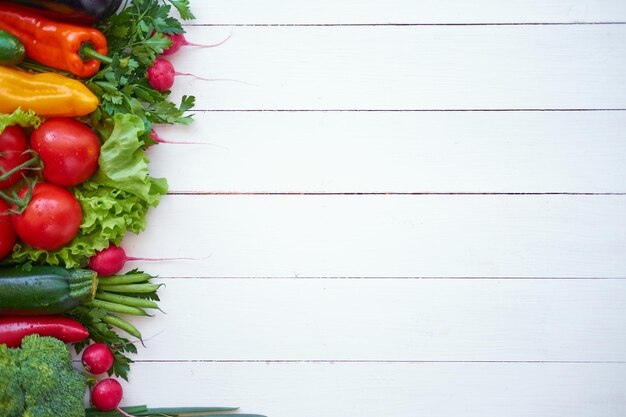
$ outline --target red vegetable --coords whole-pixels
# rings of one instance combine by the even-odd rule
[[[21,169],[17,168],[26,163],[30,158],[27,152],[28,150],[27,138],[23,130],[20,126],[9,126],[4,129],[0,135],[0,174],[5,174],[12,170],[17,169],[17,171],[11,174],[5,179],[0,180],[0,189],[4,189],[13,185],[21,179],[24,168]]]
[[[127,261],[135,261],[139,260],[144,261],[157,261],[180,260],[191,260],[194,258],[154,258],[128,257],[124,249],[113,244],[112,243],[109,247],[97,252],[89,261],[89,269],[93,270],[100,276],[109,276],[118,273],[124,266]]]
[[[85,349],[82,355],[82,363],[87,371],[95,375],[103,374],[111,368],[114,362],[114,357],[111,351],[107,345],[103,343],[95,343]]]
[[[66,343],[76,343],[81,341],[89,335],[88,331],[77,321],[65,317],[55,316],[36,316],[32,317],[0,317],[0,344],[5,344],[9,347],[19,347],[23,338],[29,335],[36,334],[43,336],[47,336],[56,338]]]
[[[148,68],[147,75],[148,82],[152,88],[158,91],[165,91],[170,89],[173,85],[175,76],[189,76],[206,81],[235,81],[237,80],[221,79],[211,79],[202,77],[187,73],[176,72],[172,64],[169,61],[159,58],[154,61],[153,66]]]
[[[70,118],[50,118],[31,134],[30,143],[34,151],[38,153],[44,164],[43,175],[46,181],[62,186],[72,186],[80,184],[90,178],[98,167],[98,159],[100,152],[100,145],[97,136],[90,128],[74,119]]]
[[[183,46],[192,46],[204,48],[215,47],[219,46],[225,43],[232,35],[232,31],[227,38],[220,42],[216,44],[208,45],[199,44],[188,42],[184,35],[185,34],[163,34],[167,37],[172,41],[172,45],[167,49],[163,51],[162,55],[170,55],[175,53]]]
[[[0,259],[2,259],[10,254],[16,242],[17,237],[13,227],[11,223],[11,218],[7,211],[9,210],[9,206],[2,200],[0,198]]]
[[[109,378],[99,382],[93,387],[91,395],[91,400],[95,408],[104,411],[110,411],[118,408],[123,396],[123,391],[121,385],[115,379]]]
[[[58,249],[71,241],[79,230],[82,219],[82,208],[72,193],[56,185],[44,183],[35,184],[30,202],[22,214],[11,214],[11,221],[19,238],[32,247],[49,251]],[[29,187],[24,187],[19,194],[22,199],[26,194]]]

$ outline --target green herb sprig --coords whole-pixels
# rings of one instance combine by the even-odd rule
[[[159,123],[189,125],[192,121],[192,116],[184,114],[195,105],[195,97],[185,95],[178,106],[169,100],[170,91],[159,92],[150,87],[147,80],[146,71],[163,51],[171,45],[171,41],[164,34],[179,34],[184,32],[180,21],[170,15],[174,6],[182,18],[186,20],[195,18],[190,9],[188,0],[135,0],[129,6],[118,13],[98,23],[97,27],[108,39],[109,60],[96,75],[86,81],[86,85],[101,99],[101,104],[91,117],[92,124],[98,125],[116,113],[132,113],[142,118],[149,133],[152,124]]]

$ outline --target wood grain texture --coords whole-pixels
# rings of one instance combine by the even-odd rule
[[[188,196],[167,196],[160,207],[149,215],[147,229],[139,239],[129,236],[125,245],[130,256],[177,257],[206,257],[195,261],[153,263],[149,271],[166,276],[243,277],[296,277],[300,276],[381,277],[423,277],[436,276],[493,277],[510,276],[533,277],[626,277],[626,259],[623,255],[626,245],[626,196],[286,196]]]
[[[189,49],[171,59],[178,71],[219,79],[228,78],[251,84],[223,81],[209,82],[182,76],[177,79],[175,98],[183,92],[193,92],[198,98],[198,109],[454,109],[587,109],[626,108],[626,75],[622,69],[626,64],[626,51],[621,47],[626,41],[626,25],[596,25],[592,26],[428,27],[235,27],[232,39],[218,48],[193,51]],[[228,34],[228,28],[189,27],[189,38],[203,41],[218,40]]]
[[[626,361],[626,303],[626,280],[398,280],[376,279],[369,280],[267,279],[241,280],[172,278],[159,280],[166,285],[160,292],[162,300],[160,304],[167,313],[135,321],[147,338],[156,335],[139,354],[138,360],[179,361],[398,361],[417,362],[440,361]]]
[[[233,35],[222,47],[203,49],[188,47],[171,59],[179,71],[230,81],[205,82],[182,76],[176,79],[174,98],[193,93],[198,99],[197,123],[189,128],[160,128],[165,139],[209,142],[215,146],[162,145],[151,150],[152,174],[170,178],[172,192],[207,195],[170,195],[150,214],[147,231],[123,242],[130,256],[199,257],[198,261],[136,262],[128,264],[161,275],[163,304],[168,314],[134,321],[150,339],[133,367],[124,402],[158,405],[241,405],[243,410],[275,417],[401,417],[422,415],[436,417],[621,417],[626,414],[625,385],[626,195],[598,195],[624,192],[626,61],[626,3],[619,1],[553,0],[476,1],[442,0],[373,2],[352,0],[284,3],[219,0],[192,4],[199,18],[187,27],[189,40],[211,44]],[[527,195],[523,193],[584,193],[589,195]],[[443,195],[387,195],[383,193],[439,193]],[[344,195],[340,193],[381,193],[377,195]]]
[[[495,0],[485,0],[470,2],[459,0],[422,0],[418,1],[404,0],[379,1],[369,0],[343,0],[339,1],[325,0],[314,2],[299,0],[290,2],[289,7],[285,7],[285,3],[275,0],[263,3],[261,8],[257,2],[249,0],[217,0],[213,1],[196,1],[193,5],[198,24],[373,24],[388,23],[451,23],[556,22],[567,23],[609,21],[626,21],[626,4],[617,0],[590,1],[572,0],[553,0],[549,2],[538,0],[512,0],[504,2]]]
[[[205,142],[208,146],[190,145],[162,145],[150,149],[152,175],[168,177],[171,192],[429,192],[626,192],[626,172],[623,161],[626,150],[626,118],[622,112],[516,112],[512,113],[474,112],[446,112],[424,113],[400,112],[366,113],[362,112],[320,113],[230,113],[198,112],[191,127],[158,127],[159,134],[168,140]]]
[[[262,412],[271,417],[311,417],[370,416],[403,417],[421,415],[433,417],[477,417],[494,416],[525,417],[529,416],[562,417],[564,412],[573,417],[621,416],[626,412],[626,364],[448,364],[314,364],[214,363],[135,363],[131,389],[127,390],[124,404],[142,403],[149,397],[155,405],[185,405],[189,404],[238,405],[246,412]]]

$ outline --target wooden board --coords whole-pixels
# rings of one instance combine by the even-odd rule
[[[200,24],[287,24],[379,24],[398,23],[411,24],[482,23],[530,23],[534,22],[579,23],[590,23],[602,21],[626,21],[626,6],[623,2],[606,0],[601,1],[555,0],[548,2],[540,0],[512,0],[504,2],[495,0],[482,0],[478,2],[469,2],[461,0],[392,0],[383,2],[371,0],[344,0],[340,1],[324,0],[313,2],[302,0],[289,2],[289,7],[285,7],[285,3],[276,0],[264,2],[262,7],[249,0],[216,0],[193,2],[194,11]]]
[[[240,405],[243,412],[263,412],[270,417],[375,416],[404,417],[422,415],[437,417],[461,416],[466,417],[500,416],[523,417],[534,415],[545,417],[562,417],[564,412],[573,417],[619,416],[626,412],[626,390],[624,380],[626,364],[518,364],[496,363],[378,363],[374,364],[300,363],[136,363],[130,392],[126,395],[129,402],[139,403],[148,396],[156,405]]]
[[[172,61],[178,71],[216,79],[231,79],[236,81],[203,81],[188,77],[178,77],[174,97],[193,92],[198,97],[197,108],[211,110],[359,110],[500,109],[626,109],[626,76],[621,69],[626,57],[626,53],[621,47],[626,41],[626,25],[591,25],[587,26],[478,26],[370,27],[236,27],[231,40],[219,48],[192,51],[172,57]],[[191,40],[216,41],[228,35],[229,28],[191,27],[188,35]]]
[[[161,206],[149,215],[147,229],[140,237],[129,236],[125,245],[130,256],[151,257],[195,257],[199,260],[160,262],[144,266],[154,273],[165,276],[218,277],[557,277],[607,277],[622,278],[626,276],[626,257],[621,255],[626,246],[626,196],[524,196],[477,195],[409,196],[398,195],[360,196],[316,196],[185,195],[165,197]]]
[[[278,112],[200,112],[195,114],[196,122],[190,127],[157,127],[162,138],[174,141],[201,141],[208,145],[161,145],[150,150],[152,175],[167,177],[173,192],[363,192],[394,193],[439,192],[510,192],[525,193],[548,192],[593,193],[626,191],[626,177],[622,155],[626,154],[626,118],[622,112],[516,112],[505,113],[481,112],[437,112],[431,113],[395,112]]]
[[[156,127],[165,139],[208,142],[212,145],[161,145],[150,150],[152,175],[168,177],[172,193],[150,214],[147,231],[123,242],[130,256],[197,257],[194,261],[132,262],[127,265],[161,275],[163,306],[168,315],[133,320],[150,339],[133,366],[124,404],[177,405],[241,405],[242,411],[276,417],[402,417],[415,416],[452,417],[621,417],[625,414],[626,268],[625,112],[626,108],[626,4],[622,1],[537,0],[339,1],[264,3],[237,0],[191,1],[199,19],[186,26],[189,40],[209,44],[233,36],[221,47],[202,49],[188,47],[171,59],[178,71],[226,81],[209,82],[178,76],[172,96],[197,95],[196,125],[188,128]]]
[[[439,280],[405,279],[194,279],[171,278],[159,280],[166,285],[161,291],[163,314],[137,321],[148,340],[139,357],[143,361],[286,361],[379,362],[466,361],[471,362],[626,361],[623,347],[626,343],[626,280],[543,280],[443,279]]]

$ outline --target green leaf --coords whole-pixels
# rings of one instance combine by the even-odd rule
[[[114,118],[114,128],[109,137],[102,146],[99,161],[99,169],[92,181],[98,184],[122,190],[140,198],[149,205],[156,206],[161,196],[167,192],[167,180],[160,178],[153,178],[148,175],[148,160],[145,156],[143,148],[143,142],[140,138],[145,132],[145,127],[143,121],[135,115],[123,114],[116,114]]]
[[[6,127],[13,125],[18,125],[25,128],[38,128],[43,120],[36,115],[34,111],[30,110],[28,112],[24,112],[20,107],[11,114],[0,114],[0,135]]]
[[[191,11],[190,8],[189,4],[189,0],[169,0],[169,1],[178,11],[181,16],[182,19],[186,20],[190,20],[195,19],[195,17]]]

